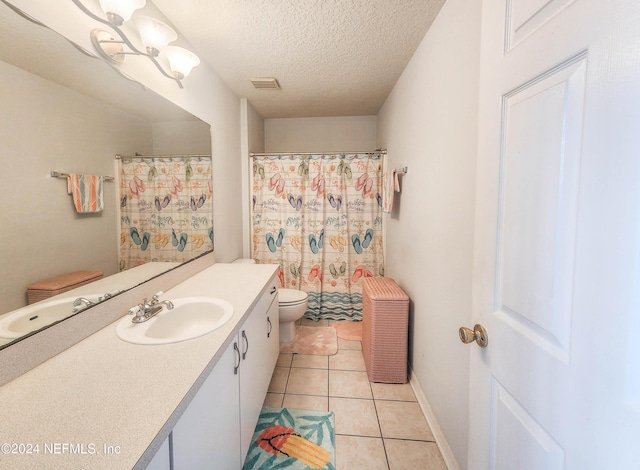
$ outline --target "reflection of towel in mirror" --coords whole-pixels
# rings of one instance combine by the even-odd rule
[[[68,194],[72,195],[73,201],[75,208],[78,213],[91,213],[102,212],[104,207],[103,198],[103,176],[75,174],[69,174],[68,179]]]

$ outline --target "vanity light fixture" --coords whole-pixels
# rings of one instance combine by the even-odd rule
[[[135,10],[139,9],[145,6],[147,0],[100,0],[100,5],[103,11],[107,16],[109,22],[117,26],[121,26],[130,19]]]
[[[190,51],[177,46],[167,46],[164,52],[170,64],[170,67],[175,77],[180,80],[187,76],[195,66],[196,66],[200,63],[200,59],[195,54]]]
[[[100,5],[105,15],[106,19],[95,14],[82,4],[81,0],[73,0],[74,4],[88,16],[97,21],[110,27],[115,33],[102,29],[93,29],[90,34],[93,45],[101,56],[109,62],[120,64],[124,62],[127,55],[143,56],[149,59],[164,76],[177,82],[179,87],[183,88],[181,80],[189,74],[193,68],[200,63],[199,58],[192,52],[178,46],[168,46],[177,39],[178,35],[171,27],[152,17],[137,15],[133,20],[145,50],[141,50],[132,43],[120,26],[131,19],[135,11],[145,6],[147,0],[99,0]],[[168,61],[169,73],[157,59],[158,58]]]

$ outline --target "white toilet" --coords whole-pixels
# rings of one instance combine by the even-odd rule
[[[282,288],[278,289],[279,303],[279,341],[283,343],[290,343],[295,339],[296,333],[296,327],[295,322],[303,316],[307,308],[308,298],[307,293],[299,290]],[[254,264],[256,260],[250,259],[237,259],[232,263],[241,264]]]
[[[295,322],[303,316],[307,308],[308,298],[307,293],[299,290],[281,288],[278,290],[279,302],[279,332],[280,336],[279,341],[282,343],[290,343],[295,339],[296,333],[296,327]]]

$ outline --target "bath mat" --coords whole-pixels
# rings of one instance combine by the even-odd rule
[[[310,469],[327,470],[335,470],[335,450],[334,413],[283,408],[274,408],[264,407],[261,412],[245,462],[242,470],[258,470],[281,469],[304,470]]]
[[[298,326],[296,336],[293,342],[289,343],[280,343],[280,352],[285,353],[292,353],[315,355],[334,355],[338,352],[337,338],[337,334],[335,329],[331,327],[312,327]]]
[[[342,339],[354,341],[362,341],[362,322],[342,321],[333,324],[333,326],[337,331],[337,336]]]

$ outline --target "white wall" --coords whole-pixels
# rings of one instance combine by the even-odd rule
[[[246,99],[242,99],[245,104],[246,102],[247,125],[248,147],[248,151],[256,153],[265,152],[265,120],[260,116]]]
[[[49,177],[50,171],[71,172],[114,176],[114,155],[152,152],[152,130],[149,122],[0,61],[0,140],[2,147],[0,158],[3,169],[3,193],[0,199],[0,211],[2,215],[0,253],[0,314],[26,305],[26,287],[31,283],[57,275],[78,270],[101,270],[105,276],[118,272],[117,236],[116,223],[118,217],[117,186],[116,182],[104,182],[104,210],[101,214],[77,215],[71,197],[67,194],[66,179]]]
[[[251,198],[250,194],[251,168],[249,161],[249,153],[264,153],[265,131],[264,119],[260,116],[246,99],[241,99],[241,124],[242,140],[241,144],[242,184],[243,210],[242,216],[243,224],[243,258],[249,258],[251,255],[250,238],[251,234],[250,215],[250,210]]]
[[[265,120],[265,152],[321,152],[344,151],[375,151],[376,135],[376,116],[356,116],[354,117],[285,118]]]
[[[386,274],[396,279],[411,298],[410,343],[410,359],[413,372],[433,411],[460,466],[466,468],[468,405],[469,347],[459,341],[457,331],[460,326],[468,326],[471,316],[472,253],[473,237],[476,141],[481,3],[462,0],[448,0],[388,98],[378,116],[378,146],[387,147],[390,167],[408,166],[408,174],[401,179],[402,191],[390,216],[386,216]]]
[[[211,155],[211,136],[210,127],[207,123],[197,120],[191,121],[169,122],[158,122],[152,123],[153,141],[153,155],[182,155],[186,154],[205,155]]]

